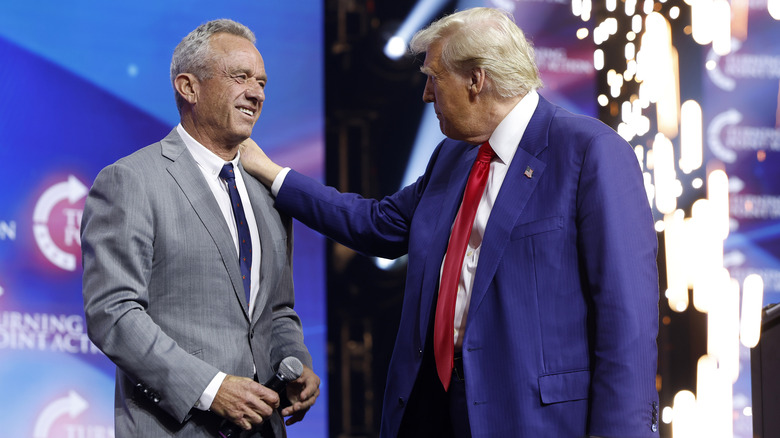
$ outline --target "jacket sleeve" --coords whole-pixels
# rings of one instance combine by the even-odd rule
[[[589,297],[592,302],[594,334],[591,347],[592,367],[590,434],[600,436],[657,436],[658,396],[655,386],[657,359],[658,307],[657,240],[652,221],[652,215],[637,160],[632,149],[612,131],[593,136],[586,150],[577,195],[578,245]]]

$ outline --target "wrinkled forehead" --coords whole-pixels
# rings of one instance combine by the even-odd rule
[[[441,62],[442,46],[442,42],[438,41],[431,44],[426,52],[421,69],[425,74],[434,73],[441,73],[444,68]]]

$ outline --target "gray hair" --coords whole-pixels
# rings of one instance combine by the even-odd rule
[[[211,58],[210,38],[217,33],[227,33],[247,39],[254,44],[256,40],[254,33],[244,25],[229,19],[216,19],[200,25],[186,36],[174,49],[170,69],[171,82],[174,86],[174,90],[177,107],[180,111],[185,101],[175,89],[174,79],[181,73],[191,73],[201,80],[208,79],[213,75],[209,66]]]
[[[512,97],[524,95],[532,89],[543,87],[535,62],[533,46],[525,37],[523,32],[515,23],[510,13],[496,9],[480,7],[457,12],[439,19],[415,34],[410,43],[410,51],[415,55],[425,52],[435,43],[442,42],[441,61],[446,69],[461,74],[468,74],[473,68],[483,68],[492,85],[492,89],[501,97]]]

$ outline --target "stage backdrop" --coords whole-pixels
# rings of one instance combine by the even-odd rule
[[[268,75],[267,100],[252,137],[279,161],[294,164],[309,175],[322,177],[323,149],[322,4],[317,0],[286,2],[230,1],[164,1],[142,0],[110,2],[45,0],[32,2],[11,0],[0,4],[0,230],[0,435],[37,438],[58,437],[98,438],[113,437],[114,365],[87,340],[81,292],[82,269],[79,227],[86,194],[99,170],[121,157],[162,138],[179,122],[169,78],[170,57],[177,42],[198,25],[214,18],[232,18],[249,26],[256,34]],[[326,333],[323,248],[322,238],[301,226],[295,225],[295,275],[298,311],[303,320],[306,342],[314,358],[314,369],[323,380],[318,404],[308,414],[305,421],[290,428],[290,437],[324,437],[327,433]]]
[[[705,162],[724,169],[729,177],[731,231],[724,245],[724,264],[731,276],[742,284],[749,274],[759,274],[764,282],[764,305],[780,302],[780,93],[778,89],[780,82],[780,22],[769,15],[765,1],[750,2],[746,34],[732,40],[732,53],[721,57],[715,54],[709,46],[706,51],[707,70],[702,73],[703,94],[702,105],[705,128]],[[733,387],[734,401],[734,438],[753,438],[750,350],[741,345],[739,378]],[[764,416],[773,414],[764,412]]]

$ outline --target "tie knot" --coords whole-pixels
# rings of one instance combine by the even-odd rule
[[[234,171],[234,167],[232,163],[226,163],[222,168],[219,175],[222,179],[226,180],[233,179],[235,178]]]
[[[489,142],[485,142],[480,146],[477,158],[477,161],[484,162],[490,162],[495,155],[494,151],[490,145]]]

